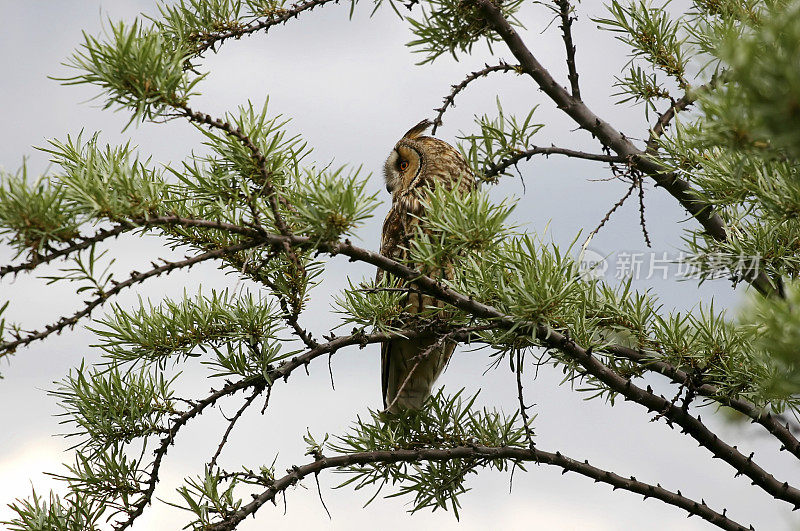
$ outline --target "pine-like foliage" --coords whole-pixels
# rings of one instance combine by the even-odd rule
[[[21,498],[12,504],[16,517],[3,524],[15,530],[127,529],[154,501],[161,468],[182,429],[226,396],[245,395],[214,456],[178,492],[195,529],[230,529],[303,479],[331,467],[346,475],[342,486],[390,488],[390,496],[408,497],[412,512],[426,508],[458,511],[469,476],[486,468],[524,470],[526,461],[551,465],[672,504],[725,529],[741,529],[731,516],[659,486],[643,483],[537,447],[523,392],[534,376],[532,361],[554,363],[586,396],[630,400],[677,427],[778,502],[800,505],[800,486],[780,470],[768,471],[710,430],[695,411],[701,405],[722,407],[758,424],[798,460],[800,446],[791,422],[800,411],[800,178],[800,0],[696,0],[687,12],[676,14],[655,0],[611,0],[606,15],[595,20],[603,38],[618,38],[630,51],[629,66],[616,80],[618,103],[644,105],[646,144],[636,144],[591,110],[581,97],[571,29],[579,4],[565,0],[533,2],[539,16],[554,16],[566,47],[569,89],[556,82],[521,39],[523,2],[483,0],[388,1],[414,34],[410,47],[428,64],[450,53],[457,61],[481,42],[518,60],[472,73],[446,97],[437,122],[469,84],[491,72],[519,73],[604,146],[601,154],[533,144],[548,131],[535,112],[515,118],[498,106],[477,113],[474,131],[462,133],[460,148],[477,176],[489,186],[535,155],[559,155],[597,161],[631,188],[615,209],[650,178],[697,218],[684,229],[685,248],[704,279],[720,275],[750,286],[747,302],[735,316],[706,304],[689,313],[666,309],[653,294],[634,291],[630,282],[613,283],[587,275],[576,258],[580,245],[565,248],[509,222],[516,200],[493,201],[484,189],[464,195],[438,188],[425,202],[426,230],[418,233],[403,264],[351,243],[377,206],[359,166],[328,167],[314,162],[307,142],[286,132],[287,119],[249,103],[218,118],[192,106],[203,85],[202,56],[224,44],[303,17],[306,11],[334,2],[315,0],[290,5],[270,0],[183,0],[161,5],[158,17],[110,24],[104,36],[89,36],[66,63],[74,69],[64,84],[91,84],[104,107],[128,113],[130,124],[189,120],[208,152],[160,168],[132,145],[105,145],[100,134],[78,134],[48,143],[53,166],[46,175],[0,174],[0,238],[15,251],[15,262],[0,268],[0,276],[15,275],[61,259],[64,263],[48,282],[73,282],[86,305],[42,330],[30,332],[5,320],[6,303],[0,306],[0,356],[23,355],[22,347],[73,326],[103,304],[108,312],[89,325],[104,356],[99,365],[78,364],[52,391],[77,450],[75,461],[59,474],[69,494]],[[438,392],[421,411],[393,416],[376,411],[344,433],[318,442],[310,433],[305,437],[311,462],[278,475],[275,463],[230,471],[215,462],[237,420],[260,397],[268,398],[290,374],[339,349],[420,336],[484,346],[492,364],[508,363],[516,374],[519,410],[511,414],[476,408],[475,399]],[[325,255],[340,255],[378,267],[445,304],[412,317],[403,312],[403,291],[387,282],[351,278],[332,309],[353,333],[320,341],[302,324],[309,297],[326,272]],[[244,289],[218,292],[187,287],[183,298],[126,307],[111,302],[117,294],[156,277],[209,260],[242,279]],[[110,272],[116,236],[154,234],[188,254],[184,260],[153,262],[150,269],[121,278]],[[206,396],[177,397],[182,367],[196,358],[225,383]],[[675,386],[675,399],[664,398],[641,381],[656,372]],[[434,270],[451,263],[451,279],[432,279],[418,272]]]

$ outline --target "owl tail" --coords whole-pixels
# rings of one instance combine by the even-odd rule
[[[434,383],[445,367],[455,347],[454,343],[446,342],[431,349],[436,342],[430,339],[416,340],[392,340],[382,345],[382,374],[384,409],[390,413],[397,413],[404,409],[420,409],[430,394]]]

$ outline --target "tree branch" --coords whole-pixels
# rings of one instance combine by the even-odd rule
[[[662,114],[661,114],[651,130],[649,138],[647,142],[645,152],[651,156],[655,155],[658,149],[658,139],[664,134],[666,129],[678,113],[693,105],[695,101],[695,97],[687,93],[677,101],[673,101],[668,109]]]
[[[404,280],[413,282],[418,289],[477,317],[491,320],[501,328],[529,329],[544,346],[557,349],[576,361],[590,374],[602,382],[610,389],[662,415],[670,421],[679,425],[702,445],[734,467],[738,472],[746,475],[757,485],[776,498],[800,505],[800,491],[776,479],[752,461],[752,456],[747,457],[720,439],[697,419],[665,399],[632,384],[630,380],[619,375],[599,361],[593,355],[560,333],[540,324],[532,323],[523,323],[471,298],[454,291],[432,278],[422,275],[415,270],[375,252],[353,246],[349,239],[342,242],[317,242],[305,237],[276,235],[264,233],[258,238],[231,248],[223,248],[182,262],[166,264],[147,273],[138,275],[114,287],[117,291],[145,278],[207,259],[260,244],[277,246],[290,245],[316,249],[334,255],[339,254],[374,265]],[[314,357],[331,351],[331,349],[358,342],[355,336],[332,341],[308,352],[301,358],[294,358],[276,370],[289,372],[301,364],[305,365]],[[69,320],[61,320],[59,330],[67,325]],[[389,339],[389,335],[383,334],[383,340]],[[30,342],[43,336],[25,340]]]
[[[637,185],[637,181],[633,180],[628,190],[607,212],[596,227],[590,232],[586,239],[587,242],[591,240],[603,227],[609,220],[615,211],[623,205],[626,200],[630,197]]]
[[[227,442],[229,436],[236,424],[243,414],[252,404],[255,399],[259,396],[263,389],[257,386],[254,391],[245,401],[230,420],[216,451],[209,462],[209,467],[215,467],[218,458]]]
[[[333,244],[324,242],[317,245],[308,238],[295,236],[288,238],[263,232],[252,228],[214,221],[184,218],[177,216],[163,216],[145,219],[135,219],[125,223],[132,227],[148,225],[177,225],[218,229],[261,240],[240,245],[254,246],[260,243],[280,247],[288,244],[303,247],[313,247],[333,255],[342,253],[356,260],[360,260],[427,287],[426,292],[449,303],[462,303],[462,308],[474,314],[489,318],[506,317],[493,309],[486,314],[485,306],[443,287],[440,283],[422,275],[410,268],[374,252],[355,247],[348,241]],[[697,393],[737,410],[762,425],[794,455],[800,458],[800,443],[786,426],[782,426],[777,417],[748,401],[740,398],[731,398],[720,394],[717,388],[709,384],[704,384],[696,388]],[[644,364],[648,368],[667,376],[677,383],[686,385],[689,379],[686,373],[662,361],[654,360],[645,354],[619,346],[610,346],[604,349],[616,355]],[[354,343],[384,341],[397,336],[376,334],[366,335],[360,334],[337,339],[312,349],[300,358],[305,365],[315,357]],[[237,246],[198,256],[183,262],[171,263],[118,284],[112,291],[116,292],[148,277],[214,257],[238,250]],[[19,342],[0,344],[0,348],[7,351],[45,337],[36,336]],[[286,375],[297,366],[293,362],[278,370],[286,370]],[[501,324],[507,327],[513,326],[514,321],[507,317],[506,322]],[[58,321],[64,323],[59,330],[70,325],[67,318]],[[58,330],[54,329],[46,335]]]
[[[684,180],[634,145],[626,136],[597,115],[580,100],[569,94],[537,60],[492,0],[472,0],[483,12],[487,22],[502,39],[519,62],[524,72],[531,76],[542,91],[582,128],[593,134],[603,144],[621,156],[629,159],[632,165],[655,180],[657,184],[669,192],[702,226],[709,235],[719,241],[727,241],[727,234],[725,223],[712,206],[698,198],[696,191]],[[746,279],[762,294],[775,294],[775,289],[768,277],[761,270],[754,275],[748,274]]]
[[[660,500],[666,503],[686,510],[690,516],[697,515],[722,529],[741,531],[748,529],[725,516],[725,511],[721,514],[708,507],[703,500],[699,503],[682,495],[680,491],[675,492],[639,481],[634,477],[626,478],[583,462],[565,456],[559,452],[551,453],[534,448],[504,447],[491,447],[476,445],[439,449],[425,448],[410,450],[405,449],[386,451],[361,452],[331,457],[322,456],[314,461],[305,465],[292,467],[285,476],[276,480],[268,489],[257,496],[250,502],[220,522],[206,527],[210,531],[230,531],[248,516],[253,514],[263,505],[307,476],[326,469],[378,463],[416,462],[423,461],[445,461],[457,459],[481,459],[486,460],[505,459],[517,461],[533,461],[562,468],[564,473],[571,471],[618,488]]]
[[[187,106],[177,107],[189,121],[210,126],[220,130],[239,141],[248,149],[260,172],[262,179],[258,184],[264,187],[269,205],[274,217],[275,225],[281,234],[286,235],[290,233],[280,211],[278,194],[272,183],[272,179],[269,171],[266,166],[266,159],[261,151],[250,137],[242,132],[239,128],[234,128],[229,122],[216,119],[207,114],[196,112]]]
[[[247,378],[233,383],[228,383],[218,391],[213,391],[209,396],[198,402],[187,411],[172,421],[166,436],[162,438],[161,443],[154,453],[155,457],[152,466],[146,488],[142,493],[142,498],[135,503],[130,504],[130,510],[127,511],[128,519],[114,525],[115,531],[121,531],[130,527],[143,512],[145,507],[151,502],[154,491],[159,478],[159,473],[162,461],[167,453],[169,448],[174,442],[178,432],[188,421],[202,413],[207,407],[212,406],[222,397],[230,395],[247,388],[254,387],[263,389],[265,385],[263,378]]]
[[[370,263],[404,280],[413,282],[417,288],[438,299],[448,303],[477,317],[491,320],[503,328],[530,331],[543,346],[557,349],[580,364],[586,372],[605,384],[610,389],[679,425],[687,433],[715,455],[729,464],[740,474],[744,474],[756,484],[775,498],[789,502],[796,506],[800,505],[800,490],[776,479],[753,461],[752,456],[746,457],[734,447],[724,442],[700,421],[662,397],[634,385],[630,379],[621,376],[602,363],[589,352],[564,335],[542,324],[523,322],[506,315],[494,308],[454,291],[435,280],[379,254],[352,246],[350,242],[319,245],[320,250],[334,254],[341,254]]]
[[[190,121],[207,125],[213,128],[220,129],[230,136],[235,138],[251,152],[252,158],[256,163],[262,178],[258,183],[266,192],[268,203],[273,214],[275,225],[282,236],[289,236],[291,232],[280,211],[279,202],[288,203],[285,199],[279,195],[272,182],[272,176],[266,166],[266,158],[252,139],[238,128],[234,129],[229,122],[212,118],[210,115],[197,112],[185,105],[179,108]],[[285,318],[287,322],[306,345],[312,348],[317,344],[311,337],[299,324],[297,320],[301,310],[302,303],[292,304],[292,311],[288,311],[288,305],[286,300],[279,292],[274,290],[285,312]],[[303,279],[307,274],[306,270],[297,254],[290,245],[285,244],[284,249],[289,260],[293,265],[298,276]],[[258,215],[255,205],[251,201],[251,209],[254,220],[258,225]]]

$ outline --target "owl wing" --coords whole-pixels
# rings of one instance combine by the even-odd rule
[[[382,391],[384,408],[394,413],[402,409],[419,409],[430,394],[433,384],[442,371],[454,350],[456,344],[451,341],[440,342],[435,338],[418,338],[414,339],[394,339],[381,344]],[[412,237],[416,230],[418,219],[405,213],[396,203],[387,216],[384,226],[381,249],[381,254],[397,260],[405,260]],[[431,307],[440,307],[444,304],[430,296],[410,291],[400,301],[406,314],[418,314]],[[394,280],[391,285],[398,287],[407,285],[399,280]],[[377,274],[378,281],[382,278],[383,272],[379,270]]]
[[[397,203],[393,203],[384,221],[380,253],[395,260],[403,260],[406,256],[408,245],[408,234],[406,226],[406,220]],[[400,344],[401,340],[392,340],[381,344],[382,393],[384,408],[388,408],[387,398],[391,381],[397,378],[391,378],[390,374],[395,375],[398,368],[397,363],[392,363],[393,360],[397,361],[403,358],[401,351],[409,350]],[[383,270],[378,269],[376,276],[376,284],[380,282],[385,274]],[[393,280],[390,287],[399,287],[401,283],[398,278]],[[406,306],[408,298],[408,293],[400,300],[401,306]]]

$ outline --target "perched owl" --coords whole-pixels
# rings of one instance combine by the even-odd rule
[[[433,124],[426,120],[413,127],[398,141],[385,163],[384,170],[387,190],[392,194],[392,204],[383,226],[381,254],[396,260],[405,259],[418,227],[425,231],[423,206],[422,201],[436,186],[443,186],[450,190],[456,187],[464,194],[473,188],[474,182],[472,172],[459,152],[447,143],[422,134]],[[384,409],[394,414],[402,409],[419,409],[430,394],[433,383],[445,367],[455,347],[455,342],[426,339],[395,339],[382,344],[382,386]],[[415,314],[432,307],[443,307],[442,303],[433,298],[414,291],[412,284],[408,293],[404,298],[405,312]],[[450,266],[443,264],[440,270],[422,272],[434,277],[448,278]],[[378,270],[378,281],[384,273]],[[397,285],[408,286],[398,281]]]

